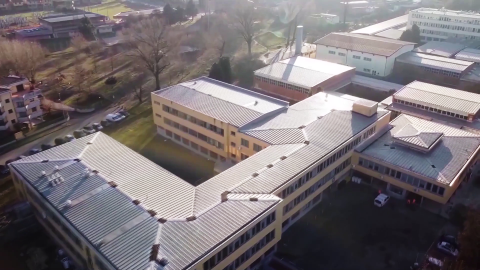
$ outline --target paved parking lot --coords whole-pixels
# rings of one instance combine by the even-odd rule
[[[448,221],[422,209],[411,209],[406,207],[405,202],[392,199],[382,208],[373,206],[373,200],[377,194],[375,190],[368,186],[350,183],[340,190],[332,192],[329,196],[285,232],[279,245],[278,256],[292,262],[301,269],[347,270],[351,269],[360,270],[409,269],[416,259],[424,254],[433,242],[441,233]]]

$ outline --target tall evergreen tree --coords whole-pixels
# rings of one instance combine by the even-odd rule
[[[163,11],[163,15],[166,20],[170,24],[176,23],[174,21],[174,9],[169,5],[171,4],[166,4],[164,7]]]
[[[178,6],[175,10],[174,15],[174,21],[173,23],[181,22],[185,20],[185,11],[182,7]]]
[[[219,61],[219,65],[221,69],[222,73],[223,76],[221,81],[231,84],[233,80],[232,70],[231,67],[229,57],[221,57]]]
[[[193,20],[193,19],[198,13],[197,7],[195,5],[193,1],[194,0],[189,0],[187,3],[185,10],[185,14]]]
[[[211,68],[210,70],[209,77],[210,78],[221,81],[223,80],[223,75],[222,70],[219,64],[218,63],[214,63]]]

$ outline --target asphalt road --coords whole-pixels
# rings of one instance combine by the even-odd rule
[[[41,149],[41,144],[49,144],[54,145],[55,138],[64,137],[69,134],[73,134],[74,130],[81,129],[85,126],[94,123],[100,123],[104,119],[107,114],[120,110],[120,107],[113,107],[94,112],[89,114],[70,113],[70,121],[64,124],[60,127],[55,127],[56,131],[11,151],[4,154],[0,156],[0,165],[4,165],[7,160],[16,158],[21,155],[26,155],[27,157],[29,151],[34,148]]]

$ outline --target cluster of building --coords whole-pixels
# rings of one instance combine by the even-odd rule
[[[387,77],[393,73],[398,63],[408,62],[407,57],[425,57],[419,63],[433,65],[436,56],[466,63],[464,60],[432,55],[432,47],[415,48],[413,43],[375,36],[376,29],[369,34],[355,33],[333,33],[317,41],[316,59],[301,56],[301,45],[297,47],[297,56],[276,62],[255,72],[256,86],[260,93],[203,77],[156,91],[151,94],[153,115],[158,134],[216,163],[219,173],[196,187],[100,132],[22,159],[9,165],[18,194],[30,202],[40,222],[79,266],[91,269],[227,269],[260,269],[263,261],[271,257],[284,231],[322,200],[324,193],[333,191],[339,184],[357,177],[395,197],[409,199],[440,213],[456,198],[457,189],[470,179],[472,167],[478,162],[480,149],[480,95],[420,81],[400,85],[371,77]],[[392,91],[393,95],[380,103],[335,92],[348,84],[357,84],[367,88]],[[455,56],[472,59],[477,52],[463,48]],[[293,105],[283,100],[296,101]],[[391,27],[401,26],[390,22]]]
[[[40,89],[36,89],[30,90],[30,82],[25,78],[14,76],[9,76],[0,78],[0,131],[14,131],[14,124],[19,123],[28,123],[29,125],[35,122],[42,121],[41,118],[43,114],[41,103],[42,93]]]

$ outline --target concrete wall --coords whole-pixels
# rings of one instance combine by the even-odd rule
[[[13,124],[17,122],[18,122],[16,112],[14,107],[14,103],[12,99],[11,92],[6,92],[0,95],[0,97],[1,103],[6,113],[6,117],[5,121],[11,122],[10,123],[10,129],[13,130]],[[11,112],[13,113],[9,113],[9,110],[13,111]],[[9,103],[6,102],[8,99]]]
[[[276,96],[287,99],[287,100],[300,101],[308,97],[310,95],[295,90],[289,89],[284,88],[280,86],[271,84],[267,82],[260,81],[256,76],[255,79],[255,83],[256,87],[268,93],[271,93]]]

